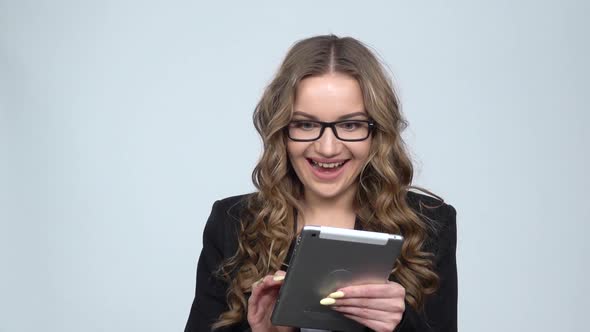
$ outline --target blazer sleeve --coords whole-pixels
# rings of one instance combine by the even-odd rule
[[[436,293],[428,297],[425,302],[424,311],[419,313],[406,303],[406,309],[402,320],[394,332],[426,331],[457,332],[457,310],[458,288],[456,260],[456,245],[457,241],[456,224],[456,210],[450,205],[444,205],[437,219],[442,223],[438,238],[437,237],[438,248],[435,252],[435,268],[440,280],[439,288]]]
[[[200,332],[211,331],[211,326],[217,319],[221,313],[227,310],[226,297],[227,284],[214,275],[215,272],[224,259],[224,254],[223,245],[226,232],[224,222],[224,214],[218,200],[213,205],[212,211],[207,221],[203,234],[202,249],[197,266],[195,296],[185,328],[185,332]]]

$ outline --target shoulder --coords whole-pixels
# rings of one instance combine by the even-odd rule
[[[224,226],[228,226],[226,224],[238,225],[247,207],[249,197],[253,194],[244,194],[242,195],[232,196],[216,200],[213,204],[211,212],[206,227],[212,228],[216,228]]]
[[[442,250],[447,251],[454,251],[456,244],[456,216],[457,212],[453,206],[438,198],[414,191],[408,191],[407,196],[407,201],[410,206],[426,224],[429,229],[429,239],[426,244],[427,250],[432,251],[436,254]]]
[[[249,197],[253,194],[241,194],[243,195],[232,196],[217,200],[213,205],[212,213],[216,213],[219,217],[228,218],[235,218],[240,219],[239,218],[247,206]]]
[[[451,205],[438,198],[414,191],[407,191],[407,201],[411,208],[423,218],[428,219],[436,223],[444,223],[442,224],[456,223],[456,209]]]
[[[206,223],[203,234],[203,244],[208,243],[227,253],[234,251],[234,244],[237,239],[237,235],[240,228],[240,224],[243,213],[246,209],[248,203],[248,199],[251,194],[245,194],[218,199],[214,202],[209,216]]]

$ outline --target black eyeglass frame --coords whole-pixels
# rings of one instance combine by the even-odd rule
[[[300,142],[308,142],[315,141],[321,138],[326,128],[331,128],[336,138],[342,141],[349,142],[354,142],[363,141],[369,138],[372,132],[375,128],[375,123],[371,120],[343,120],[332,122],[326,122],[311,120],[296,120],[290,122],[285,128],[288,138],[293,141]],[[358,122],[367,123],[368,127],[367,136],[361,139],[344,139],[338,136],[338,131],[336,125],[347,122]],[[313,123],[318,124],[321,126],[319,134],[316,138],[312,139],[296,139],[292,137],[289,132],[289,126],[294,123]]]

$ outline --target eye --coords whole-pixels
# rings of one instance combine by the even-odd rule
[[[290,126],[292,128],[302,130],[311,130],[315,129],[319,127],[319,124],[316,123],[311,121],[293,121]]]
[[[354,131],[362,128],[366,126],[366,123],[361,121],[348,121],[340,123],[338,125],[339,129],[340,128],[347,131]]]

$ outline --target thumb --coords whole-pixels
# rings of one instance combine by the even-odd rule
[[[285,276],[286,274],[286,272],[281,270],[279,270],[275,272],[274,275],[275,276]]]

